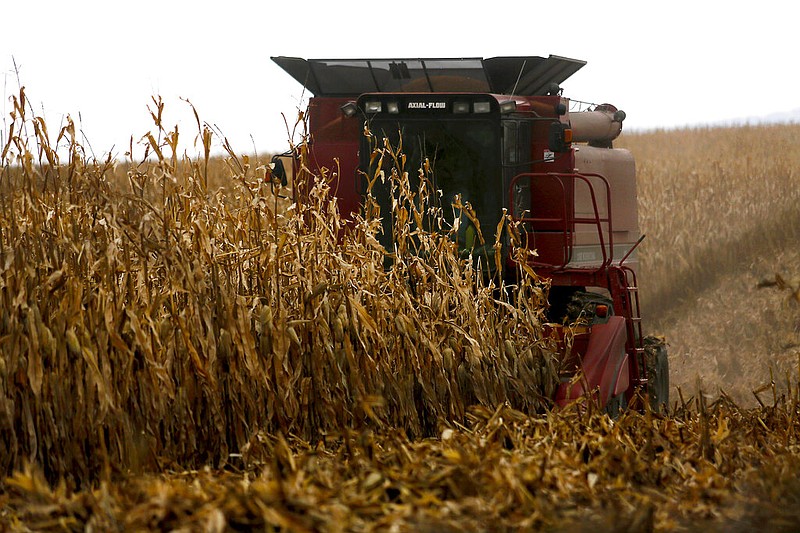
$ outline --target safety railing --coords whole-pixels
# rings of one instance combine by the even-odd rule
[[[593,226],[597,233],[599,246],[602,252],[602,260],[597,270],[607,268],[613,260],[613,236],[611,214],[611,193],[608,180],[602,175],[594,173],[522,173],[514,176],[509,184],[509,204],[512,218],[524,226],[529,226],[532,230],[525,233],[533,233],[534,243],[537,235],[562,236],[563,261],[557,264],[534,261],[533,265],[563,270],[571,262],[573,254],[575,228],[579,225]],[[557,216],[535,216],[537,212],[537,199],[532,192],[534,183],[549,181],[555,185],[556,196],[561,198],[560,205],[549,206],[549,211],[559,213]],[[591,203],[591,216],[575,217],[575,196],[578,189],[575,184],[585,184]],[[529,200],[530,213],[516,213],[514,207],[522,205],[517,196],[523,190],[532,195]],[[601,215],[595,185],[603,189],[600,193],[605,209],[605,216]],[[527,180],[528,184],[527,189],[520,186]],[[568,191],[567,184],[572,185]]]

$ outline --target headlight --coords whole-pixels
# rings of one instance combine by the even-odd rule
[[[500,109],[502,114],[512,113],[516,111],[516,102],[513,100],[507,100],[500,103]]]
[[[491,106],[490,102],[475,102],[474,105],[474,112],[477,113],[489,113],[491,109]]]
[[[365,101],[365,113],[378,113],[382,112],[382,101]]]
[[[457,102],[459,101],[453,103],[453,113],[458,114],[462,114],[469,113],[470,106],[468,102]]]
[[[355,102],[350,101],[341,106],[341,110],[346,117],[351,117],[356,114],[358,110]]]

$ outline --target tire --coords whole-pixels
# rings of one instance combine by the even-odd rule
[[[651,409],[655,412],[662,413],[668,411],[669,407],[669,364],[666,343],[662,338],[651,336],[644,338],[645,357],[648,375],[648,393]]]
[[[620,416],[627,408],[627,399],[624,392],[623,392],[609,400],[604,409],[605,413],[613,420],[617,420]]]

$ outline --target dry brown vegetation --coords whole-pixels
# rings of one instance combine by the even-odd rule
[[[199,158],[179,155],[177,133],[162,129],[159,100],[153,100],[154,131],[122,162],[86,156],[70,123],[51,138],[43,119],[31,115],[22,93],[16,100],[0,169],[0,447],[0,525],[12,530],[196,531],[543,530],[745,530],[756,525],[789,532],[800,523],[800,441],[800,364],[756,383],[758,403],[745,409],[730,395],[684,387],[668,415],[631,412],[614,422],[589,403],[555,413],[548,410],[556,375],[552,347],[541,331],[546,282],[525,271],[514,298],[476,274],[474,266],[458,256],[446,234],[422,232],[421,224],[396,226],[399,253],[386,270],[374,204],[348,233],[327,197],[329,175],[291,202],[257,156],[209,157],[210,131],[198,121]],[[650,310],[669,328],[669,313],[693,305],[673,306],[676,267],[662,266],[661,244],[686,258],[727,257],[727,262],[681,272],[698,298],[715,299],[702,289],[736,274],[738,256],[724,252],[723,242],[752,257],[761,252],[743,216],[719,238],[692,239],[698,225],[728,216],[724,210],[706,220],[706,208],[671,203],[669,223],[658,209],[682,187],[716,192],[703,164],[695,163],[697,174],[680,186],[659,176],[658,160],[686,131],[625,137],[639,162],[643,223],[649,241],[640,258],[651,295]],[[397,173],[399,221],[437,215],[425,207],[425,190],[412,191]],[[769,272],[758,295],[775,304],[785,336],[798,315],[773,288],[793,289]],[[760,204],[751,219],[766,228],[780,228],[792,215]],[[796,196],[771,166],[761,176],[766,191]],[[747,208],[741,192],[724,191],[726,200]],[[672,370],[681,377],[689,364],[679,357]],[[783,246],[794,230],[784,230],[772,243]],[[717,178],[729,171],[723,163],[710,167]],[[740,132],[712,131],[724,151],[724,136]],[[774,142],[792,128],[769,130]],[[783,272],[799,270],[789,255]],[[765,359],[754,357],[753,363],[770,372]],[[388,147],[375,157],[397,158]]]
[[[640,260],[643,303],[650,326],[670,339],[672,384],[694,392],[699,387],[714,394],[725,391],[743,405],[757,404],[751,391],[774,377],[778,383],[795,370],[800,352],[800,325],[796,303],[759,288],[763,281],[774,279],[776,274],[792,279],[800,274],[800,171],[800,124],[660,131],[623,136],[618,144],[631,150],[637,158],[641,230],[647,235]]]
[[[131,476],[74,494],[62,486],[52,488],[34,471],[22,471],[7,480],[7,512],[14,514],[14,523],[36,530],[170,531],[175,530],[206,531],[499,531],[509,530],[580,531],[795,531],[800,519],[800,495],[797,409],[797,389],[792,399],[760,410],[742,411],[725,399],[706,405],[700,402],[665,417],[631,412],[615,423],[603,414],[574,410],[535,418],[502,406],[496,410],[472,409],[466,427],[447,428],[438,439],[410,439],[400,431],[351,433],[338,443],[313,443],[261,434],[246,451],[242,469],[198,470]]]
[[[436,434],[442,421],[463,422],[467,406],[504,403],[534,414],[547,407],[556,383],[553,354],[542,334],[542,311],[547,285],[525,271],[512,301],[497,287],[486,285],[445,234],[427,233],[402,223],[395,231],[398,249],[392,268],[384,269],[384,249],[374,236],[380,223],[372,209],[338,240],[343,227],[323,176],[313,189],[298,191],[291,206],[281,196],[288,193],[231,152],[228,188],[208,190],[205,161],[190,161],[175,154],[176,135],[163,131],[145,136],[146,148],[156,159],[129,165],[123,182],[113,180],[112,163],[85,159],[69,125],[57,136],[68,148],[68,161],[60,162],[40,118],[27,119],[24,98],[15,99],[15,131],[31,120],[36,130],[30,137],[10,134],[2,177],[2,291],[0,393],[4,472],[33,461],[52,479],[65,476],[73,487],[96,478],[104,468],[153,468],[174,462],[186,466],[225,465],[230,453],[239,452],[258,430],[316,440],[352,427],[395,428],[420,437]],[[429,216],[420,194],[403,189],[396,210],[399,219]]]

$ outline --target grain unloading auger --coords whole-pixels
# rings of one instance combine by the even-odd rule
[[[338,168],[337,197],[342,214],[358,212],[364,194],[361,175],[370,169],[370,138],[364,135],[365,125],[375,136],[403,146],[408,168],[420,168],[425,160],[432,162],[435,188],[441,191],[443,206],[457,198],[472,205],[482,228],[496,228],[505,210],[519,224],[524,246],[536,251],[529,263],[539,275],[551,279],[549,318],[554,325],[581,317],[569,350],[563,354],[566,373],[554,399],[559,406],[590,393],[611,412],[644,393],[657,410],[668,404],[668,363],[664,343],[643,336],[636,273],[636,248],[643,238],[639,235],[634,160],[629,151],[613,147],[613,140],[620,134],[626,114],[609,104],[586,106],[581,112],[570,109],[576,104],[563,96],[560,85],[586,62],[555,56],[456,59],[399,59],[309,60],[287,57],[271,58],[315,96],[309,99],[308,117],[310,161],[320,168]],[[457,241],[486,259],[487,268],[500,263],[504,276],[517,272],[514,256],[505,245],[497,262],[493,246],[477,247],[472,224],[461,224]],[[372,192],[385,213],[391,213],[391,193],[378,182]],[[391,235],[387,216],[384,236]]]

